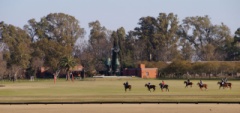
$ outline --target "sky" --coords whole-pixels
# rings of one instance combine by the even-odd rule
[[[171,13],[177,14],[180,24],[185,17],[198,16],[203,16],[207,15],[211,18],[211,22],[215,25],[220,25],[222,22],[230,28],[232,36],[234,33],[240,26],[240,0],[0,0],[0,21],[3,21],[7,24],[11,24],[18,27],[23,28],[27,21],[33,18],[39,21],[42,17],[46,16],[51,13],[65,13],[69,15],[74,16],[80,23],[80,27],[85,29],[86,33],[86,37],[88,37],[90,30],[88,26],[88,23],[99,20],[100,24],[110,30],[116,30],[121,27],[124,27],[127,32],[133,29],[138,26],[139,18],[149,16],[158,17],[159,13]]]

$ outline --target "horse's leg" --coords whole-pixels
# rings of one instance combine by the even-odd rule
[[[225,85],[227,89],[228,87],[227,83],[226,85]]]

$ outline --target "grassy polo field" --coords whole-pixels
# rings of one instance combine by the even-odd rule
[[[164,91],[164,92],[161,91],[158,84],[162,81],[161,80],[155,79],[144,79],[133,77],[119,78],[121,77],[111,77],[107,78],[86,78],[85,80],[65,81],[65,79],[58,79],[55,85],[52,79],[36,80],[35,81],[21,80],[15,82],[5,81],[0,81],[0,98],[0,103],[8,103],[41,102],[105,102],[167,102],[240,102],[240,80],[229,80],[232,84],[232,89],[227,88],[223,89],[219,89],[219,85],[217,84],[218,80],[203,80],[203,83],[207,83],[209,89],[201,91],[197,84],[198,80],[190,80],[195,84],[191,87],[185,88],[184,80],[164,80],[165,84],[169,84],[169,92]],[[144,85],[149,82],[157,86],[157,89],[153,92],[149,92]],[[123,83],[127,81],[132,85],[132,90],[125,92],[124,90]]]

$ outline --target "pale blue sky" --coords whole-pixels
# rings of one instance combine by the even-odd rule
[[[80,21],[80,26],[86,30],[87,34],[85,37],[88,37],[89,32],[88,23],[97,20],[99,20],[101,24],[110,30],[115,30],[121,27],[124,27],[126,31],[132,30],[139,25],[137,25],[140,18],[146,16],[150,16],[157,17],[160,12],[168,13],[172,12],[178,15],[180,23],[185,17],[192,16],[200,16],[209,15],[213,24],[221,24],[221,22],[227,25],[230,29],[232,35],[240,26],[240,0],[0,0],[0,21],[4,21],[5,23],[14,25],[22,28],[26,24],[28,20],[34,18],[39,21],[41,17],[48,15],[50,13],[57,13],[62,12],[73,16]]]

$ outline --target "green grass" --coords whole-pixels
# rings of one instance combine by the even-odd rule
[[[14,83],[10,82],[5,82],[1,81],[0,84],[6,87],[0,87],[0,102],[4,103],[19,102],[240,102],[240,80],[230,81],[233,85],[231,91],[229,88],[225,89],[219,89],[219,86],[217,84],[217,80],[203,80],[204,83],[208,84],[208,89],[201,91],[196,84],[199,80],[195,80],[191,81],[195,84],[191,87],[185,88],[185,85],[182,80],[165,80],[165,83],[169,85],[170,92],[161,91],[158,85],[162,80],[150,79],[128,78],[88,78],[82,81],[80,80],[75,80],[74,82],[66,81],[62,79],[58,80],[56,84],[53,83],[53,80],[49,79],[45,80],[38,80],[33,82],[27,81],[18,81]],[[149,82],[157,86],[156,92],[149,92],[145,86],[144,88],[144,84]],[[132,85],[132,91],[125,92],[123,87],[123,83],[127,81]]]

